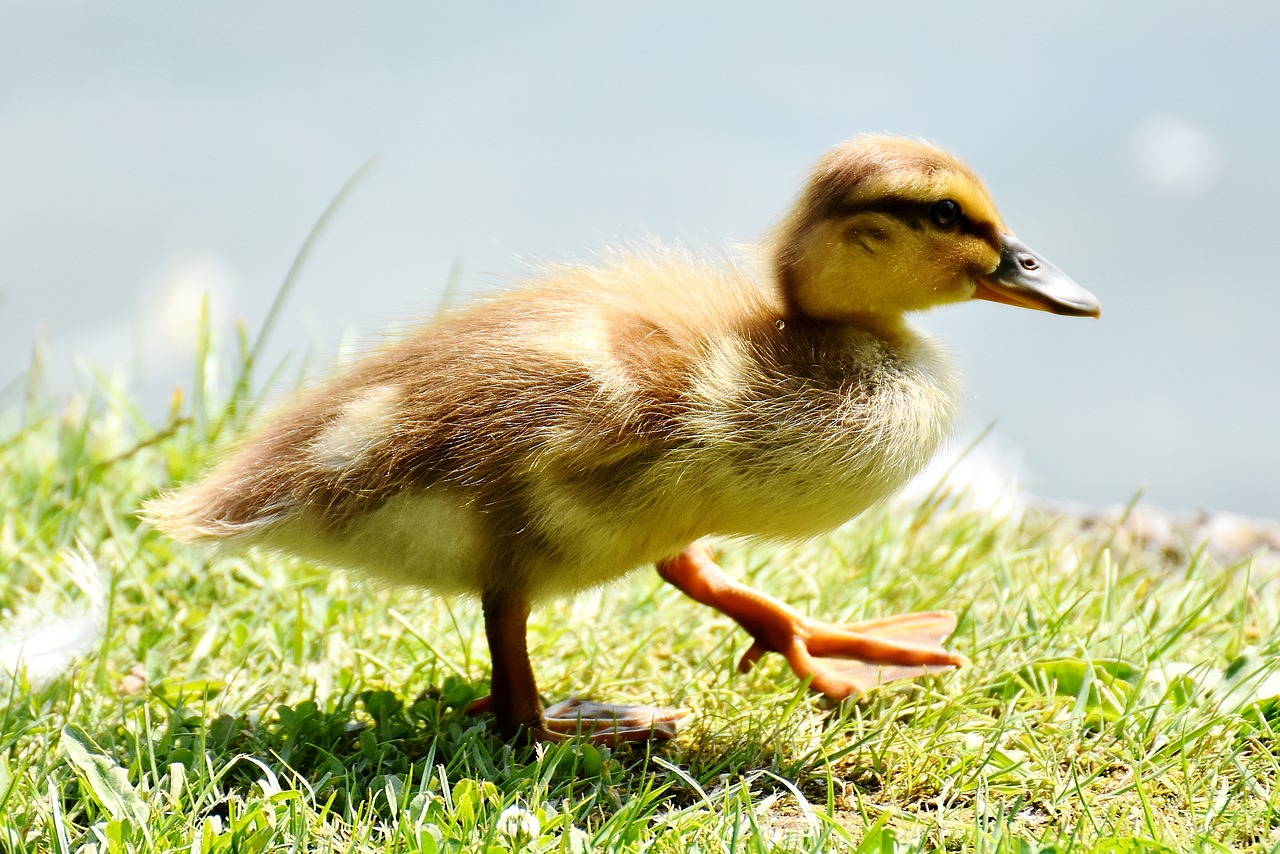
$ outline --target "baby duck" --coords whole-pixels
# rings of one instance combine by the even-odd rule
[[[782,653],[798,677],[832,698],[843,699],[885,680],[961,666],[965,657],[941,647],[956,625],[950,612],[910,614],[848,625],[823,624],[725,576],[701,541],[716,535],[802,539],[833,529],[891,494],[927,463],[953,427],[958,389],[952,367],[939,345],[907,324],[906,313],[979,298],[1071,316],[1100,316],[1098,301],[1011,234],[978,177],[955,157],[919,141],[863,135],[823,157],[776,236],[764,286],[745,268],[656,252],[621,255],[601,266],[563,266],[515,291],[452,313],[361,361],[280,414],[202,481],[149,503],[145,513],[156,526],[178,540],[266,547],[435,591],[479,597],[492,659],[490,708],[504,737],[559,740],[580,732],[601,742],[671,736],[684,711],[567,701],[543,710],[527,650],[526,625],[533,604],[603,584],[647,563],[687,595],[734,618],[754,639],[740,666],[745,671],[766,652]]]

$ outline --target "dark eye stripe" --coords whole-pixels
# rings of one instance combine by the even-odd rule
[[[841,217],[867,213],[879,213],[897,217],[913,228],[922,228],[929,220],[930,203],[898,197],[882,197],[877,199],[852,203],[842,199],[835,200],[826,213],[830,217]]]
[[[867,213],[879,213],[896,217],[912,228],[918,230],[933,225],[930,213],[934,202],[922,201],[899,197],[887,196],[876,199],[852,203],[842,199],[835,200],[827,209],[826,216],[834,218]],[[1003,243],[996,228],[989,223],[975,221],[962,212],[959,222],[954,228],[964,233],[980,238],[987,242],[998,252],[1002,249]]]

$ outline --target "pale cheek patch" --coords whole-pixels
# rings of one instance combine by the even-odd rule
[[[311,459],[314,466],[323,471],[342,472],[359,466],[369,453],[389,435],[394,423],[394,417],[402,392],[396,385],[377,386],[343,405],[339,416],[321,432],[314,442],[311,451]]]

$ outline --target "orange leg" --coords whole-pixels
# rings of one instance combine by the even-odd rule
[[[621,742],[666,739],[675,736],[678,723],[689,715],[686,711],[647,706],[626,706],[583,702],[573,698],[542,709],[527,649],[528,601],[522,597],[498,594],[481,597],[492,662],[491,694],[467,708],[474,713],[493,711],[503,738],[559,742],[579,735],[594,743],[616,744]]]
[[[800,679],[811,679],[812,688],[838,701],[861,693],[885,681],[918,676],[967,664],[964,656],[943,649],[941,644],[955,628],[955,615],[944,611],[908,614],[838,626],[808,619],[786,604],[730,579],[715,563],[704,546],[694,544],[677,556],[658,563],[659,575],[698,602],[709,605],[737,621],[755,640],[739,663],[739,670],[746,673],[765,652],[780,652]]]

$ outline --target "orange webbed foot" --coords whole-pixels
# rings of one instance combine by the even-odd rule
[[[739,662],[739,672],[748,672],[764,653],[774,651],[784,655],[795,674],[802,679],[810,679],[812,688],[837,701],[856,696],[887,682],[924,676],[967,665],[968,661],[963,655],[943,649],[942,644],[956,628],[954,613],[943,611],[911,613],[845,625],[825,623],[798,616],[788,608],[779,610],[772,616],[777,622],[763,642],[758,637]],[[768,639],[789,636],[785,642],[770,644]]]
[[[704,547],[695,545],[657,566],[662,577],[699,602],[710,605],[738,622],[755,639],[738,666],[745,673],[767,652],[780,652],[800,679],[809,680],[812,688],[840,701],[886,682],[959,667],[968,663],[964,656],[944,649],[940,644],[956,629],[955,615],[944,611],[914,613],[843,625],[825,623],[807,618],[784,603],[730,579],[717,566]]]

